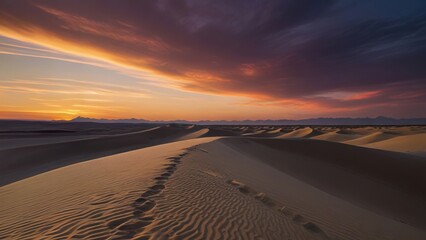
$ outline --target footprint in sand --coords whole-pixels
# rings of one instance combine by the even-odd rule
[[[293,221],[297,223],[301,223],[304,222],[304,219],[301,215],[297,214],[293,217]]]
[[[317,233],[322,233],[322,230],[315,224],[311,222],[306,222],[308,223],[304,223],[303,226],[310,231]]]
[[[172,175],[169,173],[165,173],[161,174],[161,177],[169,177]]]
[[[177,169],[177,165],[181,162],[181,158],[186,155],[187,155],[189,151],[193,150],[196,148],[186,149],[186,152],[182,153],[175,157],[166,158],[171,162],[164,165],[165,167],[162,174],[154,178],[156,184],[148,188],[139,198],[134,201],[132,205],[133,209],[133,217],[129,217],[112,221],[107,224],[110,229],[115,229],[114,237],[111,239],[125,239],[132,238],[135,234],[143,232],[144,228],[152,223],[155,219],[151,216],[146,216],[156,205],[156,201],[150,198],[156,195],[160,194],[165,188],[165,183],[169,178]],[[149,239],[149,236],[143,236],[138,239]]]
[[[278,210],[284,214],[284,215],[288,216],[292,216],[293,214],[292,210],[289,209],[289,208],[282,206],[284,207],[282,207]]]
[[[145,192],[140,196],[143,197],[150,197],[158,194],[162,191],[160,190],[149,190]]]
[[[236,187],[241,193],[247,194],[251,194],[252,192],[250,188],[249,188],[244,184],[235,180],[229,180],[225,182],[227,182],[227,183],[232,185]]]
[[[154,190],[161,190],[165,188],[166,187],[162,184],[158,184],[156,185],[155,185],[149,188],[149,189]]]
[[[154,180],[166,180],[169,178],[165,176],[158,176],[160,177],[155,177]]]
[[[177,167],[177,164],[175,163],[167,163],[169,164],[165,164],[164,166],[171,167]]]
[[[177,168],[175,167],[169,166],[171,167],[167,167],[163,170],[169,171],[173,171]]]
[[[264,204],[270,207],[272,207],[276,206],[276,203],[271,199],[264,193],[260,193],[256,194],[254,198],[259,201],[260,201]]]
[[[252,190],[244,184],[236,180],[228,180],[225,182],[237,188],[241,192],[245,194],[253,197],[264,204],[268,207],[276,209],[277,202],[270,198],[264,193],[261,192],[259,193]],[[298,214],[294,215],[292,211],[288,208],[284,206],[281,207],[277,210],[283,214],[288,217],[294,216],[292,219],[296,224],[300,224],[306,229],[311,232],[321,234],[326,238],[328,238],[323,231],[315,224],[311,222],[306,221],[304,217]]]
[[[156,203],[155,201],[149,200],[147,201],[141,205],[136,207],[137,210],[142,211],[142,213],[144,213],[148,211],[149,211],[155,207]]]
[[[147,200],[148,199],[142,197],[137,199],[134,201],[134,204],[140,204],[146,202]]]
[[[251,193],[250,192],[250,190],[245,186],[240,186],[236,188],[242,193],[247,194]]]

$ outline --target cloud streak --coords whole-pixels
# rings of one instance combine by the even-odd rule
[[[96,97],[115,96],[124,96],[127,98],[150,98],[149,94],[140,89],[136,89],[115,84],[99,83],[94,82],[70,79],[52,78],[41,78],[43,79],[29,80],[14,80],[2,81],[2,86],[0,86],[0,90],[7,91],[26,92],[40,94],[59,94],[89,96]]]

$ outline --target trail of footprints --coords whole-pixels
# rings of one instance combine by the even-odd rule
[[[190,152],[196,150],[197,146],[193,146],[177,156],[167,158],[169,161],[163,169],[160,175],[154,178],[155,183],[144,192],[132,203],[133,213],[131,217],[129,217],[112,221],[107,224],[109,228],[113,230],[113,235],[111,239],[129,239],[141,234],[145,229],[149,225],[155,220],[154,215],[150,214],[156,205],[156,197],[162,193],[165,188],[165,184],[176,170],[178,165],[181,163],[181,159]],[[261,202],[266,206],[270,208],[275,209],[282,213],[287,217],[291,218],[297,224],[301,225],[308,230],[314,233],[320,234],[324,237],[328,238],[323,231],[314,223],[306,221],[304,217],[298,214],[294,214],[292,210],[284,206],[280,206],[278,202],[268,197],[265,193],[257,192],[243,184],[235,180],[228,180],[227,183],[237,188],[242,193],[252,197]],[[149,239],[150,235],[144,235],[136,239]]]
[[[132,203],[133,211],[133,216],[123,219],[116,220],[108,223],[108,227],[114,231],[112,239],[127,239],[132,238],[136,235],[143,232],[146,227],[152,223],[155,219],[151,213],[157,204],[155,198],[162,193],[165,188],[165,184],[176,170],[178,165],[181,163],[181,159],[190,152],[196,150],[197,145],[192,147],[188,148],[182,153],[177,156],[166,158],[170,161],[165,166],[160,175],[154,178],[155,183],[144,192]],[[149,239],[149,236],[143,236],[137,239]]]
[[[266,206],[272,209],[276,210],[280,212],[287,217],[292,219],[294,223],[299,224],[309,231],[314,233],[319,234],[328,239],[325,233],[315,224],[311,222],[306,220],[304,217],[299,214],[295,214],[292,210],[284,206],[282,206],[276,201],[270,198],[264,193],[255,191],[250,188],[244,184],[235,180],[227,180],[226,182],[231,185],[235,187],[242,193],[252,197],[262,203]]]

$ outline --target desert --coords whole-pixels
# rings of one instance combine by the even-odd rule
[[[81,124],[65,123],[44,125],[44,131],[34,131],[34,123],[29,122],[13,129],[5,123],[1,133],[2,142],[14,138],[0,150],[2,184],[0,188],[1,210],[0,238],[7,239],[258,239],[424,239],[426,235],[425,207],[426,194],[425,126],[331,126],[202,126],[171,124],[155,126],[147,125],[90,123],[85,128]],[[77,124],[80,131],[71,131]]]
[[[80,240],[358,240],[426,240],[426,0],[373,0],[115,0],[0,0],[0,240]]]

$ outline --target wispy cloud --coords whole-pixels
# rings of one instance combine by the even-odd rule
[[[14,44],[4,43],[0,42],[0,46],[8,47],[14,49],[22,49],[35,51],[39,52],[43,52],[55,54],[62,54],[61,52],[53,50],[43,48],[39,48],[33,47],[25,46]]]
[[[57,60],[67,62],[82,64],[89,65],[106,68],[108,66],[98,63],[91,62],[89,61],[85,61],[68,58],[57,57],[44,55],[39,55],[23,53],[8,51],[0,51],[0,54],[9,55],[20,56],[45,59]]]
[[[8,80],[2,81],[2,85],[0,89],[4,91],[11,91],[26,92],[40,94],[46,93],[57,94],[81,95],[90,96],[123,96],[135,98],[148,98],[149,94],[140,89],[136,89],[113,84],[99,83],[95,82],[78,80],[57,78],[43,78],[45,79],[21,80]]]

